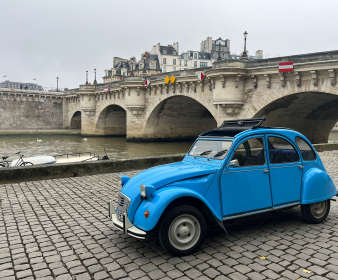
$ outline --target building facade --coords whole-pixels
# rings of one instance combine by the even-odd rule
[[[184,52],[180,55],[178,59],[178,63],[179,65],[177,70],[181,70],[197,68],[203,68],[212,66],[212,62],[210,53],[205,52],[193,51],[187,51],[189,52]]]
[[[152,75],[161,74],[161,69],[158,57],[156,54],[151,54],[148,52],[146,52],[141,55],[141,59],[137,62],[135,57],[128,59],[130,60],[117,57],[114,57],[114,67],[109,70],[105,70],[105,75],[103,78],[103,83],[107,83],[124,80],[124,77],[131,76]]]
[[[158,56],[158,58],[162,72],[163,73],[168,72],[175,71],[179,70],[178,62],[179,54],[179,43],[174,41],[173,45],[163,46],[161,46],[159,42],[158,44],[153,46],[152,50],[150,53]]]
[[[7,80],[5,81],[0,83],[0,88],[4,88],[21,89],[31,90],[40,91],[44,91],[44,88],[41,86],[34,83],[28,83],[14,82]]]

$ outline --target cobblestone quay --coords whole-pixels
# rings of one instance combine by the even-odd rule
[[[110,196],[115,200],[120,189],[118,173],[109,174],[2,185],[0,187],[0,279],[181,279],[192,279],[196,280],[209,279],[338,279],[338,220],[337,202],[332,202],[329,217],[323,224],[313,225],[305,223],[301,216],[299,207],[227,222],[228,235],[216,227],[209,229],[207,237],[201,248],[193,255],[179,258],[167,254],[162,248],[155,235],[146,241],[141,241],[124,234],[114,228],[107,217],[107,201]],[[338,151],[319,153],[328,171],[338,186]],[[137,172],[126,172],[127,175],[133,175]]]

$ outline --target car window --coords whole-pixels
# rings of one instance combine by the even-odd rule
[[[297,136],[295,140],[295,141],[298,146],[300,150],[304,161],[311,161],[316,160],[316,154],[313,150],[311,146],[304,140],[301,138]]]
[[[238,162],[238,166],[255,166],[264,165],[265,163],[265,155],[264,151],[263,138],[259,137],[260,138],[252,138],[244,141],[239,145],[234,154],[231,160],[237,160]]]
[[[192,147],[188,154],[191,156],[205,157],[208,158],[216,159],[220,160],[224,159],[232,144],[232,141],[214,140],[198,140]]]
[[[289,142],[282,138],[278,137],[268,137],[268,143],[269,155],[270,163],[273,164],[287,163],[298,162],[299,160],[299,156],[297,152],[294,148]]]

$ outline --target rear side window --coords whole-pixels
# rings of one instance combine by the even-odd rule
[[[268,137],[268,143],[269,155],[270,163],[273,164],[290,163],[299,161],[299,156],[297,152],[294,148],[289,142],[282,138],[278,137]]]
[[[304,161],[311,161],[316,160],[316,154],[313,150],[311,146],[304,140],[301,138],[297,136],[295,139],[295,141],[298,146],[300,150]]]

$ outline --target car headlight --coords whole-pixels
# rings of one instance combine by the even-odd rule
[[[125,175],[120,175],[121,179],[121,186],[125,186],[123,185],[131,178]]]
[[[140,187],[140,193],[143,198],[147,198],[151,196],[154,192],[155,191],[155,187],[151,185],[147,185],[141,184]]]

